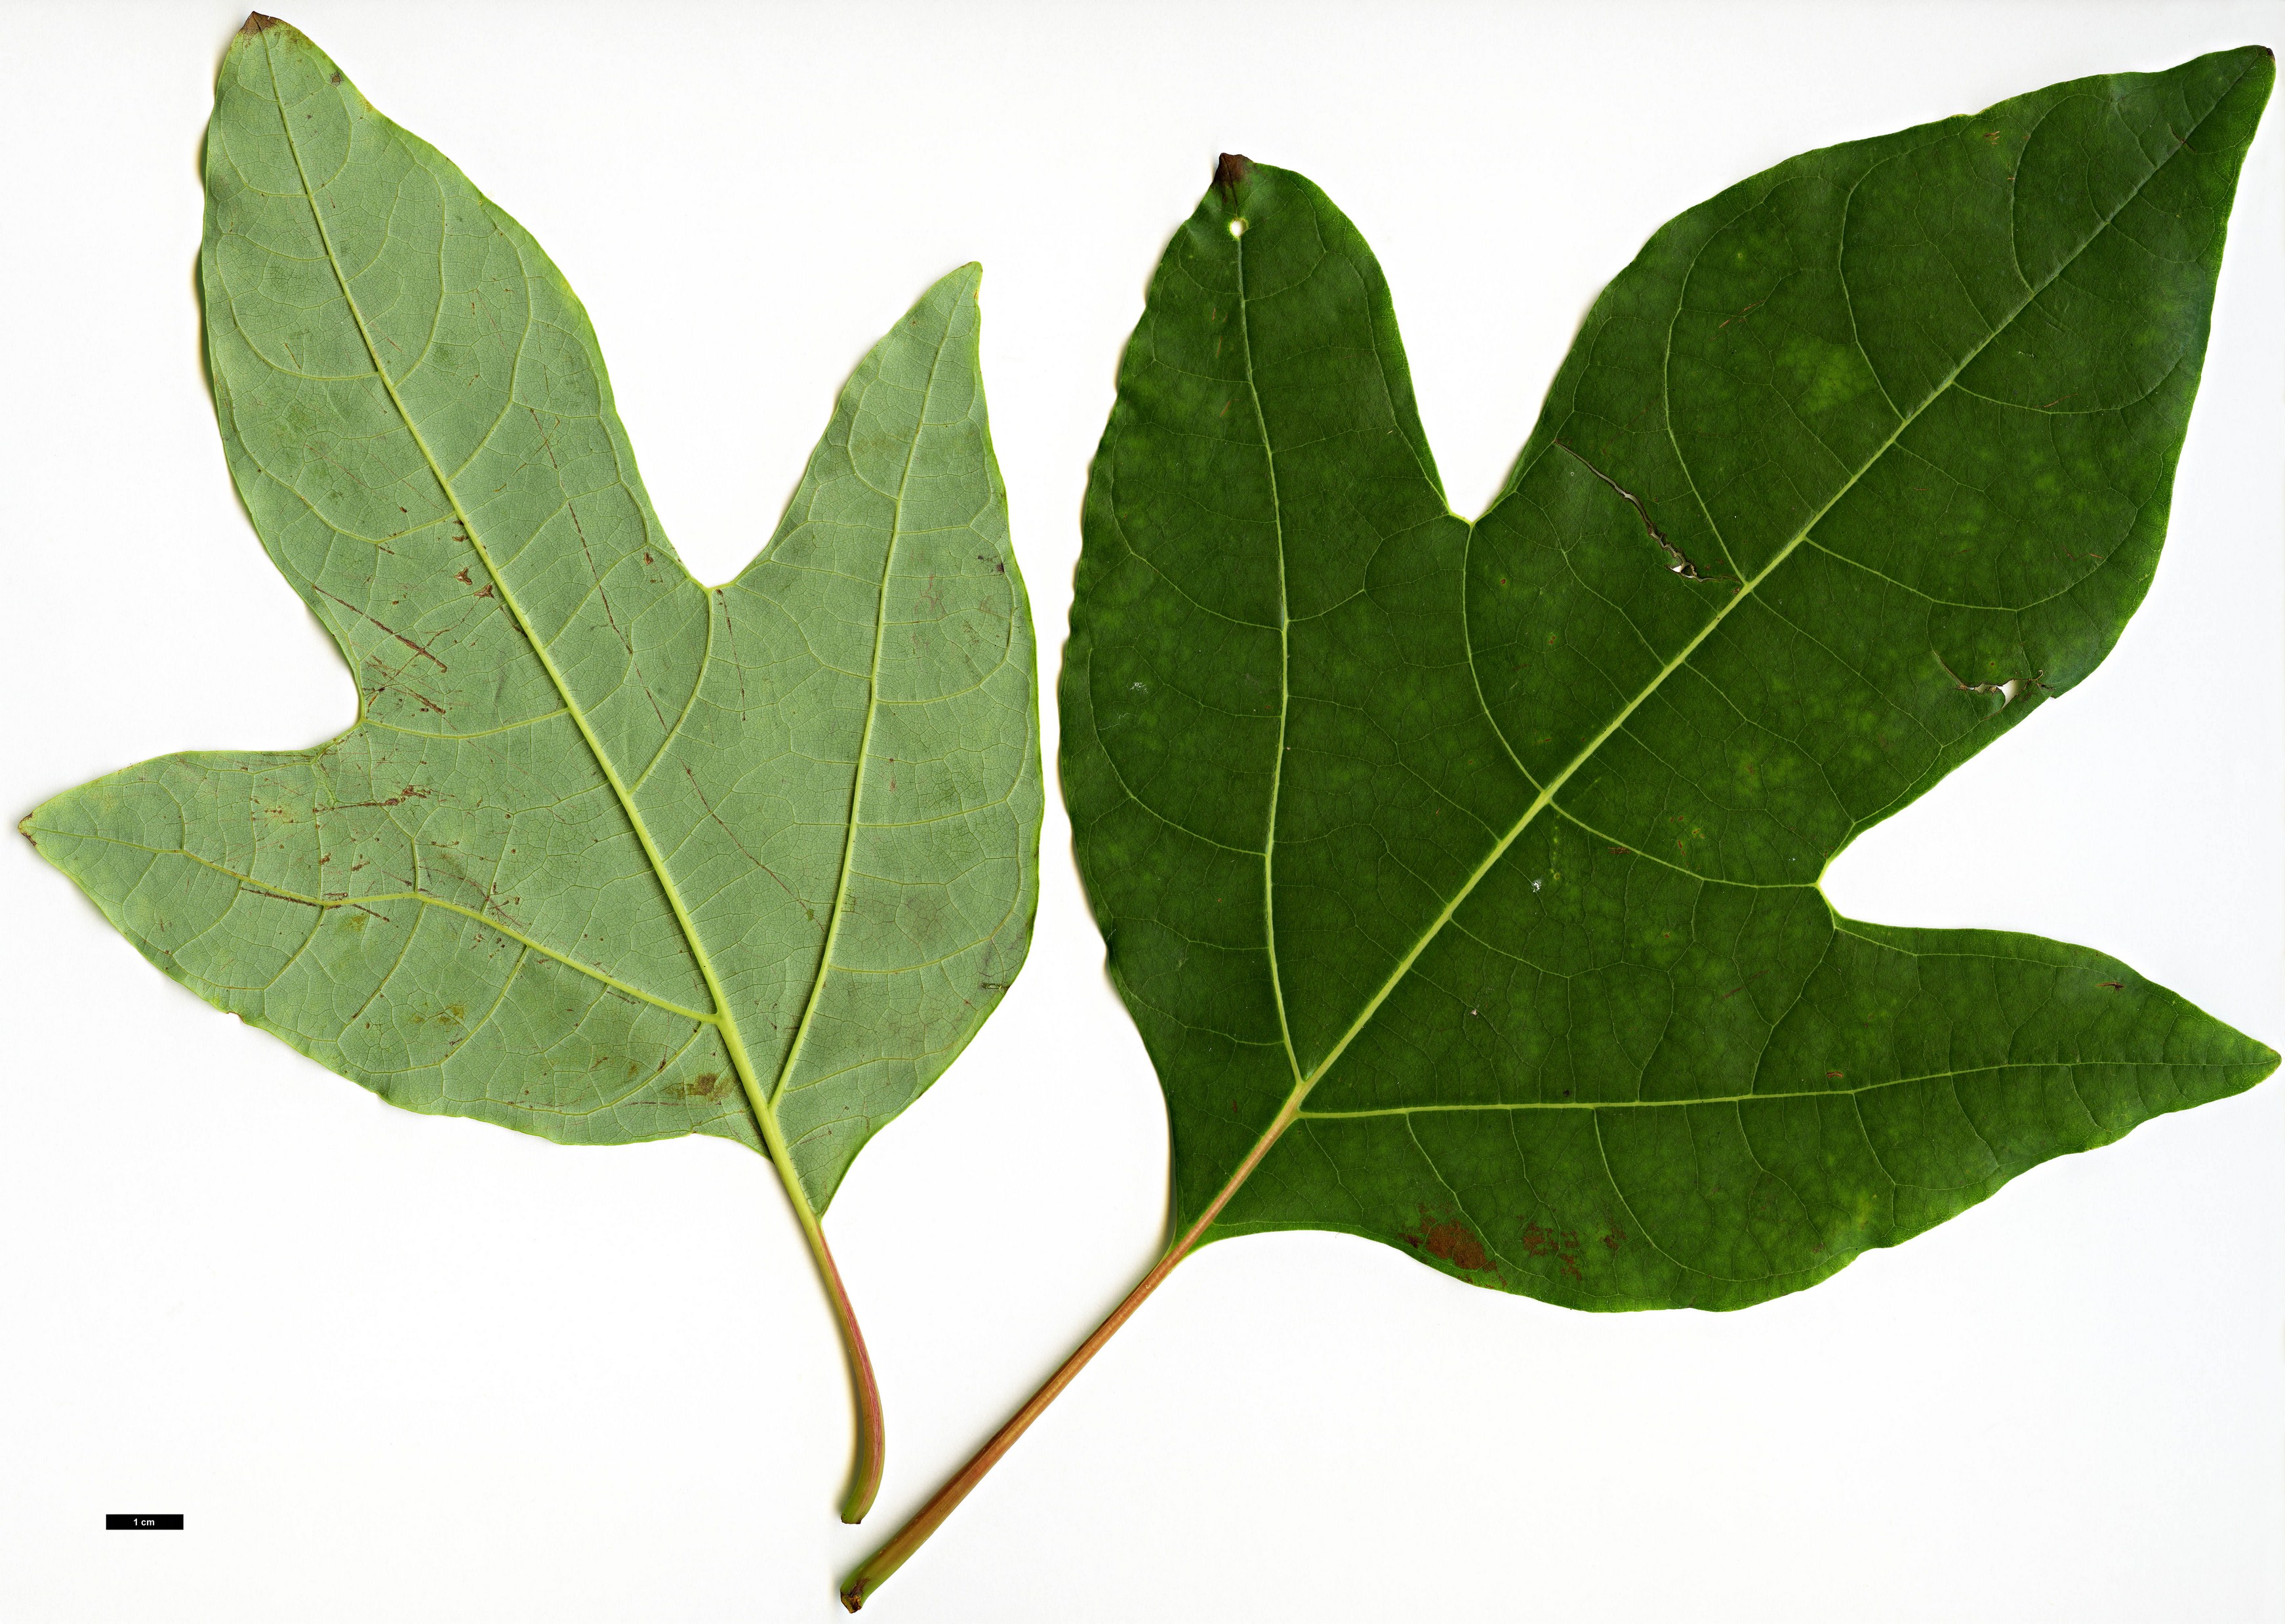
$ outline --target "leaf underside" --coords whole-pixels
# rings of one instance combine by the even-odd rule
[[[1063,697],[1062,775],[1085,884],[1171,1109],[1178,1230],[1238,1182],[1205,1237],[1302,1227],[1382,1240],[1462,1279],[1582,1308],[1739,1307],[1799,1289],[1962,1211],[2030,1166],[2259,1081],[2278,1056],[2102,954],[2023,935],[1871,926],[1836,916],[1817,883],[1848,842],[2086,676],[2111,647],[2151,580],[2199,369],[2235,176],[2273,77],[2259,48],[2040,90],[1975,115],[1801,155],[1667,224],[1594,304],[1500,498],[1473,526],[1449,513],[1417,413],[1386,282],[1355,228],[1302,177],[1231,159],[1159,264],[1093,471]]]
[[[312,750],[168,756],[56,796],[24,828],[150,960],[188,987],[404,1108],[479,1118],[565,1142],[611,1143],[706,1132],[758,1147],[771,1116],[808,1207],[821,1211],[860,1146],[930,1083],[971,1037],[1022,964],[1032,930],[1041,797],[1032,632],[978,371],[977,267],[941,279],[858,366],[768,547],[728,585],[702,588],[678,561],[642,489],[586,314],[536,242],[430,146],[380,115],[306,37],[257,18],[228,52],[206,145],[207,218],[200,269],[210,373],[230,470],[266,549],[351,663],[361,700],[356,725]]]

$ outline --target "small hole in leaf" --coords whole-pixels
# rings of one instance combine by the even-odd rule
[[[1234,238],[1242,238],[1247,228],[1247,221],[1242,217],[1232,219],[1229,224],[1229,232]]]

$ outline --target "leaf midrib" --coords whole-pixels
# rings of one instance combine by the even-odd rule
[[[739,1077],[759,1132],[805,1229],[815,1231],[814,1213],[760,1087],[728,1000],[677,885],[639,809],[572,691],[483,541],[480,533],[391,380],[343,270],[299,150],[279,80],[273,44],[265,33],[263,46],[281,125],[329,265],[378,379],[498,592],[499,600],[515,622],[561,696],[563,705],[617,800],[669,905],[715,1008],[713,1021]]]
[[[1276,1139],[1302,1115],[1301,1103],[1338,1062],[1475,889],[1543,812],[1552,804],[1556,794],[1677,670],[1681,669],[1737,607],[1744,602],[1807,540],[1811,531],[1887,453],[1914,422],[1952,387],[1959,376],[2110,228],[2113,223],[2176,158],[2227,98],[2226,89],[2181,141],[2150,169],[2069,255],[2036,285],[2028,284],[2024,297],[1930,389],[1921,403],[1901,419],[1896,428],[1760,570],[1745,581],[1707,623],[1567,765],[1541,788],[1530,804],[1467,877],[1318,1063],[1302,1074],[1289,1034],[1284,1041],[1297,1077],[1296,1085],[1248,1155],[1178,1244],[1185,1247],[1205,1229]],[[1266,914],[1273,972],[1272,992],[1283,1032],[1288,1029],[1282,988],[1275,975],[1274,916]],[[1485,716],[1528,782],[1532,779],[1487,707]],[[1245,302],[1243,287],[1243,235],[1236,238],[1241,274],[1239,309],[1243,323]],[[1276,825],[1277,779],[1273,775],[1270,822],[1273,832]],[[1280,523],[1281,642],[1284,635],[1282,590],[1284,564]],[[1251,346],[1246,352],[1248,384],[1252,388]],[[1275,463],[1264,422],[1265,453]],[[1470,546],[1472,542],[1478,522],[1469,523]],[[1520,482],[1527,469],[1519,470],[1510,489]],[[1270,860],[1265,852],[1265,875]]]

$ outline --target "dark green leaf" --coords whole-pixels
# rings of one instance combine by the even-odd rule
[[[1817,883],[1848,842],[2085,678],[2113,645],[2155,569],[2239,166],[2273,78],[2270,53],[2250,47],[2170,70],[2055,85],[1975,115],[1803,155],[1743,183],[1666,225],[1595,303],[1500,498],[1473,527],[1449,513],[1415,408],[1387,287],[1355,228],[1302,177],[1231,158],[1161,261],[1093,473],[1063,695],[1063,778],[1088,894],[1170,1104],[1178,1230],[1208,1237],[1307,1226],[1378,1238],[1463,1279],[1582,1308],[1739,1307],[1799,1289],[1960,1212],[2038,1161],[2111,1142],[2143,1120],[2249,1088],[2278,1057],[2103,954],[2025,936],[1878,927],[1837,917]]]

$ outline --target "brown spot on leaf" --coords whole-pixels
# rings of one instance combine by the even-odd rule
[[[1226,202],[1234,207],[1237,190],[1250,176],[1253,166],[1251,160],[1240,154],[1222,153],[1219,157],[1213,177],[1213,184],[1221,191]]]
[[[687,1098],[712,1099],[726,1091],[726,1086],[718,1073],[710,1071],[697,1074],[676,1086],[673,1091]]]
[[[1522,1243],[1527,1255],[1536,1258],[1553,1258],[1563,1272],[1575,1281],[1584,1278],[1580,1265],[1579,1236],[1573,1229],[1553,1230],[1534,1221],[1526,1223],[1522,1232]]]
[[[1464,1271],[1481,1271],[1490,1267],[1488,1256],[1479,1239],[1464,1226],[1455,1221],[1446,1221],[1429,1228],[1421,1237],[1422,1243],[1430,1253]]]
[[[1420,1208],[1421,1233],[1404,1233],[1399,1237],[1414,1249],[1424,1249],[1431,1255],[1464,1271],[1479,1272],[1489,1269],[1492,1264],[1478,1236],[1463,1223],[1451,1219],[1434,1222],[1425,1206]]]

